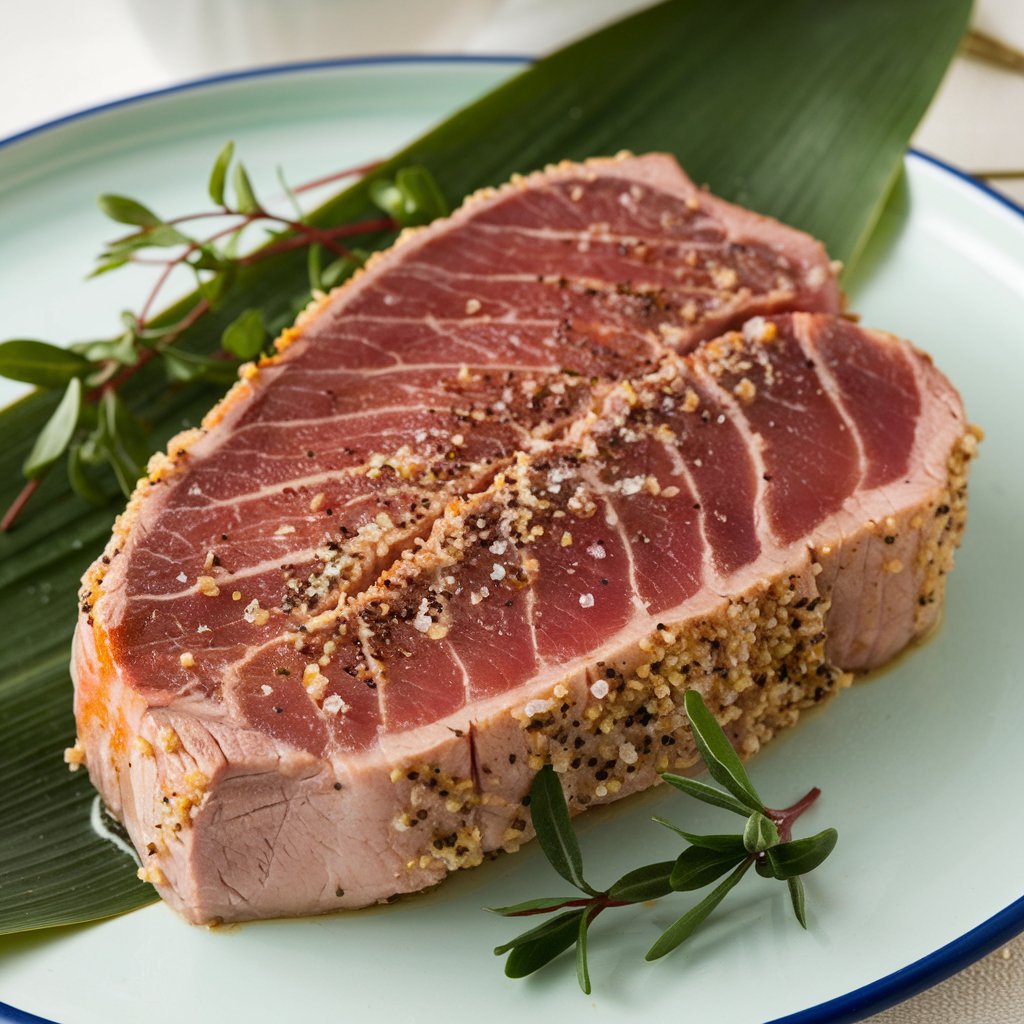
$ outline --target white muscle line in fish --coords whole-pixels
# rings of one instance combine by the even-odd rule
[[[661,443],[671,462],[676,475],[685,481],[694,499],[700,507],[696,510],[702,542],[702,574],[701,585],[714,589],[717,594],[723,592],[724,586],[713,557],[714,550],[707,529],[707,511],[691,471],[676,445],[662,438]]]
[[[614,503],[610,497],[602,496],[600,500],[605,506],[605,521],[618,536],[625,555],[634,616],[637,614],[646,615],[648,610],[646,604],[640,596],[640,588],[637,576],[635,561],[630,540],[626,533],[622,519],[616,512]],[[593,474],[585,472],[582,476],[589,482],[593,494],[601,494],[602,487],[600,479],[595,479]],[[609,520],[608,512],[614,517],[614,521]]]
[[[389,724],[386,709],[385,693],[388,685],[388,679],[385,667],[374,658],[372,652],[372,634],[368,625],[359,615],[355,615],[358,636],[361,641],[360,650],[366,661],[376,683],[374,690],[378,704],[378,711],[382,728],[386,732]]]
[[[347,421],[378,416],[398,415],[410,412],[422,412],[423,404],[418,402],[410,405],[396,405],[336,414],[320,417],[314,417],[291,420],[271,420],[248,423],[235,429],[235,438],[244,436],[247,432],[264,431],[271,433],[317,426],[325,428]],[[322,448],[324,444],[320,440],[317,447]],[[287,457],[295,458],[294,452]],[[457,372],[458,368],[453,366],[453,371]],[[266,457],[261,451],[261,458]],[[439,398],[447,397],[439,394]]]
[[[726,389],[721,387],[704,366],[695,360],[691,366],[691,371],[704,388],[714,394],[720,404],[726,411],[726,416],[738,429],[745,443],[744,447],[754,465],[756,486],[753,511],[755,531],[759,538],[768,537],[776,547],[779,542],[770,526],[767,517],[766,494],[767,487],[763,437],[752,428],[739,401]]]
[[[472,700],[471,683],[470,677],[467,669],[464,663],[457,653],[453,645],[448,642],[447,647],[448,653],[458,667],[462,675],[463,682],[464,696],[467,706],[471,704]]]
[[[506,321],[499,320],[495,318],[485,319],[479,316],[457,317],[438,317],[432,314],[426,314],[416,317],[373,316],[360,314],[357,319],[372,324],[401,324],[408,323],[428,326],[432,324],[439,325],[457,325],[478,326],[482,324],[509,322],[529,326],[536,326],[540,327],[558,325],[558,318],[527,318],[519,317]]]
[[[727,236],[715,241],[675,238],[671,236],[651,236],[637,233],[621,234],[609,231],[593,231],[593,225],[586,228],[569,229],[547,228],[533,228],[516,225],[502,225],[478,223],[474,225],[474,229],[491,234],[516,234],[528,237],[558,241],[562,240],[596,242],[606,242],[610,244],[640,245],[676,248],[682,251],[699,250],[727,250],[729,243]]]
[[[794,336],[804,355],[812,364],[817,375],[823,386],[824,393],[830,398],[845,426],[848,434],[853,440],[857,450],[859,474],[857,484],[854,489],[854,494],[866,478],[868,467],[868,461],[860,434],[855,422],[849,413],[844,402],[838,385],[833,375],[827,366],[824,359],[814,348],[805,334],[804,325],[799,317],[794,322]]]
[[[297,489],[325,484],[343,477],[363,476],[367,469],[366,465],[346,467],[301,477],[294,477],[272,485],[265,486],[253,491],[238,494],[227,498],[210,501],[196,510],[205,512],[210,509],[255,501],[280,493],[287,489]]]

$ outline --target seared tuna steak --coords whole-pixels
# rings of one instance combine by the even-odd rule
[[[699,193],[668,158],[656,156],[562,166],[473,199],[450,219],[410,236],[306,316],[204,422],[155,462],[86,581],[75,653],[79,739],[94,783],[128,829],[160,893],[192,921],[230,920],[358,907],[427,886],[531,835],[521,804],[536,769],[551,760],[575,809],[618,798],[697,762],[680,704],[686,688],[697,687],[745,754],[849,679],[848,672],[880,664],[933,624],[965,513],[965,467],[975,443],[954,390],[918,351],[834,316],[840,297],[821,247],[803,235]]]

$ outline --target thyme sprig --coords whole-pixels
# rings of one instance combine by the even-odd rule
[[[221,350],[209,357],[174,346],[186,331],[238,289],[240,269],[296,249],[308,249],[309,290],[295,297],[292,307],[296,312],[312,297],[341,283],[361,266],[369,253],[346,245],[347,240],[427,222],[448,212],[444,197],[430,173],[418,166],[400,168],[393,179],[373,181],[369,197],[385,216],[332,227],[319,227],[302,209],[298,196],[327,184],[369,173],[377,164],[357,166],[292,187],[278,168],[278,179],[290,211],[277,212],[259,198],[245,165],[237,159],[230,141],[218,153],[208,177],[207,192],[215,208],[164,219],[143,203],[125,195],[105,194],[98,198],[99,207],[112,221],[133,229],[107,243],[89,277],[96,277],[132,264],[156,268],[155,280],[136,311],[123,311],[121,333],[110,339],[75,343],[66,348],[34,339],[14,339],[0,343],[0,376],[64,393],[22,466],[27,483],[0,521],[0,530],[9,530],[45,474],[65,455],[72,490],[97,505],[107,499],[104,477],[111,472],[126,496],[140,476],[151,448],[143,419],[128,409],[118,392],[148,362],[159,361],[170,383],[181,386],[197,380],[226,385],[235,380],[239,366],[265,353],[273,334],[260,309],[249,305],[221,332]],[[154,313],[174,270],[189,269],[196,283],[193,302],[180,318],[168,324]],[[242,253],[243,239],[255,227],[267,232],[261,244]],[[194,230],[202,221],[217,220],[217,229],[204,235]]]
[[[596,918],[607,909],[656,900],[672,893],[698,890],[727,875],[702,901],[688,909],[655,941],[645,956],[650,961],[666,955],[689,938],[753,866],[760,876],[786,881],[795,917],[806,928],[805,895],[801,877],[820,865],[834,849],[839,834],[831,827],[807,838],[792,840],[792,825],[820,796],[817,786],[791,807],[775,810],[764,805],[737,754],[696,690],[685,693],[685,708],[696,744],[710,776],[724,788],[665,772],[661,777],[666,783],[705,803],[737,813],[746,819],[742,833],[709,835],[693,834],[659,817],[653,819],[676,833],[689,844],[674,860],[649,864],[626,873],[606,890],[595,889],[584,877],[582,854],[557,774],[549,764],[538,772],[530,789],[530,810],[539,845],[556,872],[583,894],[579,897],[537,898],[510,906],[487,909],[505,917],[521,917],[562,912],[493,949],[496,956],[508,954],[504,973],[514,979],[532,974],[575,944],[577,980],[583,992],[590,994],[591,984],[587,955],[588,930]]]

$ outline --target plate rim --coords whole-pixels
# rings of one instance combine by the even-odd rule
[[[910,998],[948,978],[1006,943],[1024,930],[1024,894],[1008,906],[954,940],[911,963],[848,993],[773,1020],[766,1024],[853,1024]],[[534,56],[511,54],[438,53],[434,54],[396,53],[269,64],[188,79],[80,109],[0,138],[0,152],[16,144],[88,118],[174,94],[205,89],[228,83],[340,68],[404,65],[500,64],[526,66],[534,62]],[[959,181],[964,189],[975,191],[1024,220],[1024,206],[953,164],[911,146],[906,155]],[[59,1024],[48,1019],[0,1001],[0,1024]]]

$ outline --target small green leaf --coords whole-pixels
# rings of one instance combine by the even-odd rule
[[[256,358],[264,346],[266,334],[262,310],[252,308],[244,311],[224,330],[222,337],[222,347],[240,360],[250,360]]]
[[[260,212],[261,208],[251,184],[248,174],[243,164],[239,161],[234,168],[233,180],[236,197],[236,204],[238,211],[244,214],[254,214]]]
[[[30,479],[38,477],[54,463],[64,453],[71,441],[78,423],[82,399],[82,386],[79,378],[72,378],[68,383],[62,399],[38,436],[23,466],[24,475]]]
[[[67,462],[68,480],[73,490],[86,501],[97,506],[104,505],[108,500],[108,495],[103,488],[93,465],[83,455],[83,444],[72,444],[69,449]]]
[[[139,478],[144,475],[144,468],[149,452],[149,447],[144,430],[140,422],[127,408],[114,391],[104,391],[100,404],[97,441],[113,470],[123,493],[127,496],[131,494]]]
[[[830,854],[836,845],[838,834],[834,828],[828,828],[813,836],[784,843],[767,850],[766,856],[774,877],[783,880],[808,873],[818,867]]]
[[[728,893],[739,881],[750,865],[751,861],[747,860],[736,868],[734,872],[700,903],[681,917],[661,935],[647,953],[645,959],[651,961],[659,958],[671,951],[692,935],[699,926],[717,907]]]
[[[189,244],[190,239],[170,224],[161,224],[120,238],[108,244],[106,251],[100,256],[100,260],[125,259],[133,252],[150,247],[165,248]]]
[[[322,253],[321,245],[316,244],[310,244],[307,254],[307,272],[309,281],[310,291],[323,291],[321,259]]]
[[[597,912],[597,907],[591,907],[580,917],[576,947],[576,972],[579,985],[584,994],[590,995],[592,990],[587,959],[587,949],[588,929],[590,924]]]
[[[276,176],[293,210],[294,218],[297,222],[302,222],[304,218],[304,212],[295,192],[285,177],[284,171],[281,165],[276,165]]]
[[[80,354],[91,362],[96,363],[110,360],[122,365],[131,365],[138,359],[138,352],[135,337],[130,331],[115,339],[109,340],[100,340],[77,343],[70,347],[76,352]]]
[[[160,353],[169,378],[178,382],[187,382],[193,380],[202,380],[220,384],[232,384],[238,377],[238,365],[234,360],[215,359],[173,348],[166,348]]]
[[[407,216],[416,218],[414,223],[424,224],[449,213],[449,208],[444,196],[434,176],[424,166],[414,165],[399,169],[396,174],[395,183],[403,197]]]
[[[673,891],[669,878],[675,861],[666,861],[648,865],[628,872],[612,885],[608,892],[609,897],[615,900],[624,900],[636,903],[660,898]]]
[[[393,181],[385,179],[377,179],[370,184],[370,197],[373,202],[403,227],[425,224],[448,213],[448,206],[439,187],[431,174],[423,166],[409,166],[398,170]]]
[[[489,912],[504,916],[516,916],[528,911],[552,909],[562,906],[579,897],[569,896],[571,897],[539,898],[504,907],[483,908]]]
[[[156,227],[164,222],[158,216],[145,206],[137,201],[128,197],[114,194],[104,194],[97,197],[97,202],[102,212],[115,222],[142,227]]]
[[[684,698],[686,710],[698,749],[711,776],[751,810],[763,811],[764,807],[739,758],[716,720],[704,703],[697,690],[688,690]]]
[[[787,879],[788,887],[794,912],[797,919],[801,926],[806,930],[807,926],[805,912],[805,895],[803,885],[801,880],[797,875]]]
[[[129,260],[127,256],[113,256],[108,258],[100,257],[96,267],[87,275],[87,280],[98,277],[113,270],[115,270],[127,264]]]
[[[0,376],[46,388],[65,387],[71,378],[84,376],[95,368],[89,360],[75,351],[40,341],[24,339],[15,339],[0,343]]]
[[[208,183],[208,192],[213,202],[219,206],[223,206],[225,201],[225,185],[227,172],[234,154],[234,141],[228,141],[219,152],[212,167]]]
[[[661,777],[665,782],[695,798],[709,804],[727,809],[746,817],[750,814],[751,808],[740,802],[728,793],[723,792],[700,781],[664,772]]]
[[[494,948],[494,955],[501,955],[516,947],[539,941],[554,933],[558,933],[571,918],[573,932],[578,925],[578,919],[582,914],[582,909],[572,909],[554,918],[547,918],[541,923],[521,933],[505,943]]]
[[[551,921],[553,926],[543,937],[516,945],[510,951],[505,968],[505,975],[511,978],[519,978],[527,976],[544,966],[575,943],[578,937],[580,920],[584,911],[575,911]]]
[[[597,894],[584,879],[582,871],[582,856],[571,821],[559,778],[550,765],[545,765],[536,775],[532,783],[530,810],[538,841],[548,860],[558,873],[577,888],[590,895]]]
[[[673,891],[689,891],[704,887],[717,879],[743,861],[749,859],[749,855],[740,842],[740,850],[720,851],[694,846],[683,851],[676,860],[670,876],[670,883]]]
[[[747,851],[752,854],[759,853],[778,844],[779,840],[778,828],[772,820],[759,812],[753,812],[748,819],[743,834],[743,843]]]
[[[743,849],[742,837],[738,834],[720,834],[704,835],[687,832],[665,819],[655,816],[652,820],[666,827],[675,832],[692,845],[714,850],[727,851]]]

